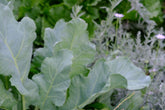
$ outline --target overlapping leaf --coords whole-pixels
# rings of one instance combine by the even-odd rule
[[[87,25],[84,20],[77,18],[79,19],[74,19],[70,21],[64,29],[62,33],[63,33],[62,37],[62,41],[58,43],[55,47],[55,51],[57,51],[61,49],[68,49],[72,51],[73,51],[73,56],[74,56],[73,60],[72,69],[70,73],[71,76],[73,76],[77,74],[82,74],[86,72],[86,65],[90,63],[94,60],[95,52],[95,45],[92,44],[88,39],[88,34],[86,30],[87,29]]]
[[[42,62],[46,57],[50,57],[53,56],[54,52],[54,48],[59,41],[61,41],[62,31],[66,25],[66,23],[62,20],[61,20],[57,22],[54,28],[55,29],[46,28],[44,36],[44,48],[40,48],[35,51],[34,56],[35,56],[33,61],[35,65],[39,66],[40,67]]]
[[[124,57],[119,57],[119,58],[112,60],[106,61],[107,66],[108,65],[110,73],[113,74],[119,74],[123,76],[127,79],[127,84],[128,84],[127,88],[130,90],[134,90],[141,89],[145,87],[148,87],[151,81],[150,77],[145,75],[145,73],[139,68],[134,65],[128,58]]]
[[[69,22],[70,23],[66,23],[63,21],[58,21],[54,29],[46,29],[45,36],[45,40],[44,38],[45,44],[44,48],[40,49],[35,52],[35,59],[38,59],[38,61],[34,60],[37,62],[41,63],[44,58],[48,56],[52,56],[57,51],[63,49],[67,49],[72,51],[73,53],[74,58],[73,59],[72,70],[71,68],[70,76],[73,76],[77,74],[81,74],[86,73],[86,65],[90,63],[94,60],[95,52],[95,47],[88,39],[88,34],[86,30],[87,29],[87,25],[84,20],[77,18],[79,19],[74,19]]]
[[[88,77],[84,77],[80,75],[73,78],[71,82],[71,86],[69,88],[69,96],[66,102],[63,107],[57,108],[60,110],[66,110],[68,109],[73,110],[77,110],[82,108],[86,105],[94,101],[96,98],[104,93],[106,93],[115,88],[127,88],[131,90],[134,90],[143,88],[148,86],[150,82],[150,78],[147,76],[145,76],[142,70],[131,63],[127,58],[121,57],[122,58],[115,59],[111,61],[107,61],[101,60],[97,61],[93,68],[89,74]]]
[[[29,89],[27,85],[31,84],[32,87],[36,87],[35,83],[28,79],[28,75],[30,67],[32,51],[32,44],[36,36],[35,33],[35,26],[34,22],[30,19],[26,17],[21,20],[21,22],[17,22],[14,17],[12,12],[10,8],[7,6],[0,4],[0,74],[5,75],[5,76],[10,75],[12,76],[10,80],[12,85],[16,87],[20,93],[24,95],[28,95],[30,90],[34,92],[30,93],[31,94],[36,93],[32,90],[34,90],[34,88]]]
[[[107,89],[108,91],[110,86],[111,85],[107,84],[109,76],[108,68],[107,67],[104,63],[104,60],[99,60],[95,65],[91,72],[89,73],[88,77],[84,77],[81,75],[73,77],[71,82],[71,86],[69,88],[69,97],[67,101],[66,102],[63,107],[58,108],[58,110],[77,110],[78,108],[82,108],[86,105],[90,103],[96,99],[100,94],[107,92]],[[107,85],[109,86],[106,86]]]
[[[42,110],[53,110],[55,106],[61,106],[64,104],[66,97],[66,91],[70,84],[70,80],[69,73],[71,69],[72,60],[73,56],[71,51],[66,50],[62,50],[58,52],[51,58],[46,58],[43,62],[41,68],[41,72],[44,74],[38,74],[33,77],[33,78],[39,86],[40,88],[40,95],[39,106],[41,109]]]

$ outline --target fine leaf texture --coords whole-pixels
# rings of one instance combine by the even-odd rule
[[[0,81],[0,108],[6,109],[10,109],[11,110],[13,106],[17,104],[17,102],[10,92],[6,90],[5,89],[1,80]]]
[[[69,97],[67,101],[66,102],[63,107],[58,108],[58,110],[76,110],[82,108],[86,105],[90,103],[96,99],[99,95],[108,91],[110,86],[111,85],[107,84],[109,76],[108,68],[107,67],[104,63],[104,60],[98,60],[91,72],[89,73],[88,77],[84,77],[81,75],[76,76],[72,78],[71,85],[69,88]]]
[[[30,19],[26,17],[21,20],[21,22],[17,22],[14,17],[12,12],[10,8],[7,6],[0,4],[0,29],[0,74],[7,76],[11,75],[10,83],[11,81],[11,85],[15,86],[22,95],[27,95],[32,94],[37,92],[28,93],[34,90],[30,90],[35,88],[26,88],[29,83],[34,85],[30,85],[33,87],[36,87],[35,83],[28,79],[28,75],[30,67],[32,51],[32,44],[36,36],[35,31],[35,26],[34,22]]]
[[[72,60],[73,56],[71,51],[67,50],[62,50],[58,52],[52,57],[48,58],[46,58],[43,62],[41,68],[41,73],[43,74],[38,74],[33,77],[33,79],[39,86],[40,92],[39,90],[40,94],[39,106],[41,110],[53,110],[56,104],[56,106],[61,106],[64,104],[66,97],[66,91],[70,84],[70,80],[69,73],[71,69]]]
[[[142,89],[143,88],[149,86],[149,85],[151,81],[150,77],[145,75],[145,73],[139,68],[134,65],[128,58],[124,57],[119,57],[119,58],[112,60],[110,60],[106,61],[107,66],[108,65],[110,73],[113,74],[119,74],[123,76],[127,79],[127,85],[128,83],[127,89],[132,90]]]

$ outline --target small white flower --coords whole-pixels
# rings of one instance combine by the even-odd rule
[[[157,37],[155,38],[161,39],[165,39],[165,36],[161,34],[159,34],[155,36]]]
[[[116,16],[114,17],[121,18],[125,16],[123,14],[115,13],[114,15]]]

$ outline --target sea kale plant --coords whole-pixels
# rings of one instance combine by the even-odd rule
[[[144,72],[138,67],[134,65],[128,57],[122,56],[114,58],[109,54],[105,57],[96,57],[102,54],[96,49],[96,45],[89,40],[87,29],[87,23],[83,19],[76,17],[69,21],[68,23],[63,20],[59,20],[56,24],[54,28],[46,28],[44,36],[44,47],[36,49],[33,53],[33,43],[36,38],[36,27],[34,21],[28,17],[24,17],[21,21],[17,22],[9,5],[0,4],[0,108],[6,110],[24,110],[28,109],[43,110],[79,110],[87,107],[88,104],[95,102],[97,98],[104,94],[111,92],[116,88],[124,88],[130,90],[137,90],[142,89],[149,86],[151,81],[150,76],[146,76]],[[31,62],[35,65],[39,72],[34,74],[30,74]],[[133,98],[134,92],[127,98]],[[118,106],[113,109],[117,109],[119,105]]]

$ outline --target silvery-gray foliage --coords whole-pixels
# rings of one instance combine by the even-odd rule
[[[161,79],[160,77],[163,73],[162,71],[164,68],[165,62],[164,57],[165,59],[165,55],[164,46],[165,48],[164,40],[158,39],[156,37],[157,34],[164,34],[164,30],[161,28],[160,30],[156,29],[156,23],[153,21],[149,19],[151,15],[151,13],[147,11],[145,7],[138,1],[140,0],[129,0],[131,3],[132,8],[129,10],[135,10],[139,13],[140,17],[139,21],[136,26],[144,26],[142,32],[140,29],[137,33],[137,35],[127,31],[124,24],[121,21],[121,19],[119,19],[119,26],[116,31],[116,23],[114,26],[113,24],[115,17],[113,16],[114,12],[112,11],[108,11],[108,16],[106,20],[101,22],[101,23],[96,31],[96,39],[94,39],[96,46],[100,53],[102,53],[102,56],[106,57],[110,54],[112,59],[119,56],[124,55],[129,57],[133,63],[139,67],[141,67],[146,73],[150,72],[150,76],[155,79],[152,80],[154,80],[150,86],[147,90],[146,95],[144,103],[146,104],[151,103],[149,104],[150,108],[151,108],[155,106],[155,108],[158,106],[163,109],[163,105],[164,101],[163,99],[164,93],[163,95],[162,88],[160,91],[159,86],[164,84],[164,82],[160,83]],[[101,98],[102,102],[109,104],[111,100],[110,100],[111,92],[110,94],[106,94],[102,97]],[[114,43],[117,43],[117,49],[114,44]],[[117,42],[114,41],[117,39]],[[111,9],[110,7],[109,10]],[[154,93],[152,94],[149,93]]]

